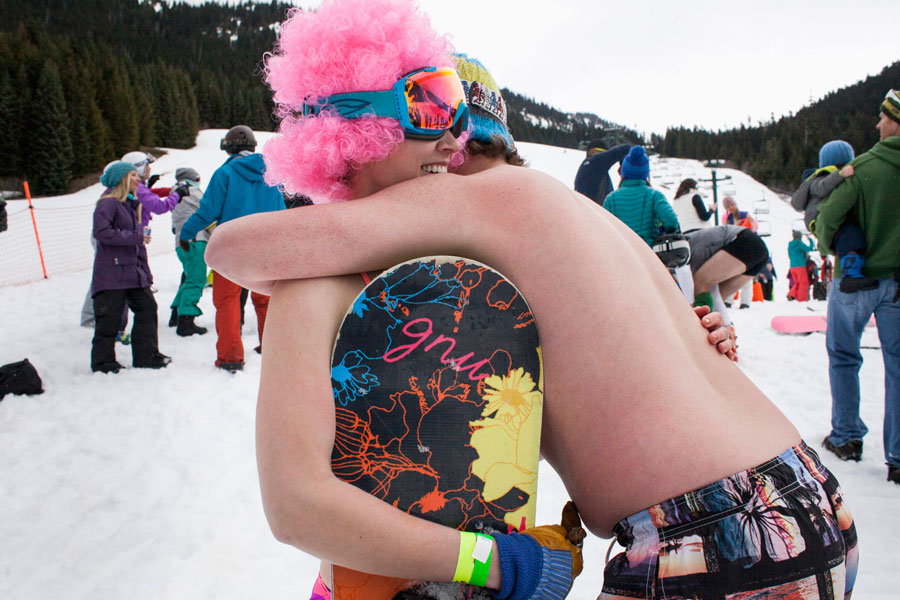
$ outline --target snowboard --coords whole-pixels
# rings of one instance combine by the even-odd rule
[[[414,516],[462,530],[486,533],[519,531],[534,526],[543,393],[541,348],[534,319],[526,301],[510,280],[488,266],[465,258],[441,256],[416,259],[390,268],[368,284],[346,312],[335,343],[331,371],[337,423],[331,465],[336,476]],[[332,570],[334,600],[389,600],[393,598],[493,598],[486,590],[458,583],[428,583],[365,574],[335,565]]]
[[[790,334],[810,334],[816,332],[824,332],[827,328],[827,324],[825,316],[819,315],[797,315],[793,316],[777,316],[772,318],[771,323],[771,327],[779,333]],[[875,327],[875,321],[873,316],[865,327]]]

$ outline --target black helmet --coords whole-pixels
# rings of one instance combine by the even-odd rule
[[[230,128],[220,143],[220,149],[225,151],[232,155],[245,150],[255,151],[257,143],[252,130],[248,127],[244,125],[238,125]]]

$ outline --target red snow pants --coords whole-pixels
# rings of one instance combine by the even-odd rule
[[[793,284],[787,296],[801,302],[809,301],[809,290],[810,284],[806,267],[795,267],[790,269],[790,273],[793,279]]]
[[[241,337],[240,308],[240,294],[242,288],[219,273],[214,271],[213,280],[213,302],[216,309],[215,323],[218,337],[217,342],[217,366],[221,363],[242,363],[244,359],[244,352]],[[257,316],[258,336],[261,344],[269,299],[267,295],[251,292],[250,297]]]

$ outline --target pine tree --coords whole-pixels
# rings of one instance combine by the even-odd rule
[[[39,76],[32,106],[32,117],[33,129],[28,133],[32,140],[30,157],[26,167],[31,186],[35,193],[46,194],[58,194],[67,192],[71,177],[72,150],[65,99],[58,69],[52,61],[46,60]]]
[[[4,69],[0,74],[0,123],[4,124],[0,128],[0,176],[9,176],[18,174],[19,164],[19,154],[18,141],[19,131],[18,124],[20,120],[17,100],[17,93],[13,90],[12,79]]]

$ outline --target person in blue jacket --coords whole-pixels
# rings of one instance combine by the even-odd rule
[[[179,236],[179,244],[185,255],[199,251],[198,246],[189,242],[195,241],[199,233],[215,224],[219,224],[251,214],[285,209],[285,202],[280,190],[263,182],[265,168],[262,155],[255,152],[256,140],[252,130],[245,125],[237,125],[229,130],[219,146],[230,155],[225,162],[213,175],[197,210],[182,226]],[[243,369],[244,351],[241,336],[241,310],[240,301],[241,287],[215,271],[213,277],[213,303],[216,308],[217,352],[216,367],[232,372]],[[250,296],[256,312],[259,338],[261,344],[269,297],[252,291]]]
[[[619,188],[607,197],[603,207],[617,217],[652,247],[660,232],[660,225],[666,233],[678,231],[680,227],[678,219],[673,209],[662,193],[651,188],[649,182],[649,161],[643,146],[633,146],[623,161],[620,171],[622,181]]]
[[[614,189],[608,172],[616,163],[620,163],[628,153],[630,148],[628,144],[620,145],[610,149],[604,149],[605,143],[600,142],[592,145],[587,151],[587,156],[577,171],[574,184],[575,191],[581,193],[600,205],[603,206],[605,199]]]

